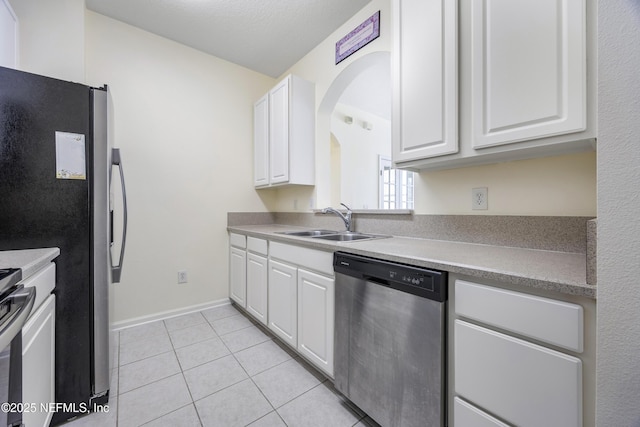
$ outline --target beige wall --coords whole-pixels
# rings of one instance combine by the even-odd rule
[[[108,84],[110,95],[110,131],[114,145],[121,148],[125,170],[129,210],[129,229],[122,281],[115,289],[115,322],[222,299],[228,297],[228,246],[226,222],[227,211],[266,211],[273,192],[257,193],[253,188],[252,104],[274,83],[273,79],[95,13],[86,12],[86,71],[88,83],[94,85]],[[177,285],[177,270],[188,270],[189,284]]]
[[[434,172],[421,172],[416,188],[416,214],[454,214],[596,216],[596,154],[592,152],[582,154],[504,163],[493,165]],[[288,71],[314,82],[316,86],[316,105],[319,111],[316,127],[317,184],[315,188],[302,188],[282,189],[277,191],[277,211],[308,211],[309,207],[320,208],[332,203],[330,169],[330,153],[329,128],[323,114],[322,101],[335,95],[330,90],[335,79],[355,61],[381,51],[392,51],[391,39],[390,0],[374,0],[297,63]],[[338,65],[334,65],[334,43],[378,10],[381,10],[381,36],[377,39]],[[471,211],[471,188],[482,186],[489,187],[489,209],[485,211]]]
[[[579,216],[596,216],[596,156],[595,151],[577,154],[502,163],[491,165],[421,173],[416,183],[416,212],[428,214],[465,214],[520,215]],[[488,187],[488,211],[471,210],[471,189],[477,187]]]
[[[18,43],[18,69],[29,72],[65,80],[83,83],[85,78],[84,59],[85,4],[84,0],[61,0],[53,1],[31,0],[9,0],[19,22]]]

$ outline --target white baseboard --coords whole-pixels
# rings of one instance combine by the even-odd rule
[[[121,321],[112,323],[111,329],[115,331],[124,329],[156,321],[163,320],[208,309],[229,305],[231,302],[229,298],[219,300],[185,307],[179,309],[171,310]]]

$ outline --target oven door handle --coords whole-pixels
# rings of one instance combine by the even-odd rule
[[[0,331],[0,351],[6,348],[11,342],[16,335],[20,333],[30,314],[34,304],[36,293],[35,287],[24,287],[22,286],[16,290],[5,298],[3,301],[11,302],[11,304],[15,304],[17,308],[5,324]]]

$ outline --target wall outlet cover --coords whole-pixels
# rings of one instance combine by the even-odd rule
[[[186,270],[180,270],[182,271],[178,271],[178,284],[179,284],[188,283],[187,272]]]
[[[472,188],[472,210],[488,210],[488,189],[489,188],[485,187]]]

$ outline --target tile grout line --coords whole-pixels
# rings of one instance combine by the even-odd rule
[[[142,427],[149,424],[153,422],[161,419],[167,416],[187,407],[194,404],[193,403],[192,401],[191,403],[187,404],[160,416],[151,420],[145,422],[138,427]],[[202,423],[198,417],[198,418],[202,427]],[[197,410],[196,413],[197,415]]]
[[[276,408],[266,396],[261,389],[255,382],[253,378],[260,374],[268,371],[290,361],[294,361],[308,371],[307,364],[310,369],[316,370],[310,365],[299,355],[293,355],[276,343],[281,350],[286,353],[290,358],[273,366],[257,373],[252,376],[247,373],[245,368],[236,357],[236,360],[245,371],[253,383],[267,401],[273,408],[275,413],[284,424],[285,426],[289,426],[278,411],[281,408],[328,381],[328,379],[322,373],[318,372],[322,379],[311,373],[310,374],[316,378],[319,382],[317,385],[306,391],[292,398],[280,405]],[[271,336],[271,341],[274,342],[280,338],[272,334],[267,328],[265,335]],[[263,416],[251,422],[253,423],[268,415],[267,413]],[[256,327],[262,331],[262,326],[256,323]],[[356,422],[357,423],[363,418],[359,418]],[[286,343],[281,343],[286,347]],[[232,354],[235,359],[235,353]],[[245,349],[237,351],[239,352]]]
[[[204,424],[200,414],[196,405],[196,401],[193,396],[188,383],[184,374],[185,369],[183,369],[177,354],[176,349],[172,341],[171,340],[172,347],[180,368],[183,379],[187,387],[191,401],[201,426],[205,425]],[[224,347],[229,351],[229,355],[233,356],[233,354],[216,330],[209,319],[204,315],[200,312],[199,312],[205,319],[205,321],[212,329],[217,338],[218,338]],[[222,389],[198,399],[198,401],[202,400],[218,392],[226,389],[243,381],[243,379]],[[196,368],[197,366],[201,366],[207,363],[209,363],[212,361],[208,361],[208,362],[201,364],[188,369],[188,370]],[[215,320],[220,320],[234,316],[233,314],[229,316],[225,316],[221,318]],[[229,356],[225,355],[213,360],[214,361]],[[236,361],[241,367],[244,371],[244,369],[241,364],[236,360]],[[200,342],[192,344],[194,345],[204,341],[200,341]],[[190,346],[180,347],[185,348]],[[232,333],[237,331],[232,331]]]
[[[201,418],[196,406],[191,390],[184,374],[184,370],[181,363],[177,353],[177,350],[171,341],[173,351],[180,369],[180,373],[185,384],[191,401],[189,405],[194,406],[193,407],[201,427],[204,425]]]
[[[125,392],[121,393],[120,382],[120,355],[119,355],[118,378],[118,411],[116,423],[116,427],[120,423],[119,416],[120,408],[119,399],[120,395],[128,393],[132,391],[137,390],[141,388],[161,381],[176,375],[178,374],[173,374],[156,380],[151,382],[132,389]],[[145,360],[165,354],[169,353],[173,351],[179,366],[180,367],[179,361],[175,352],[173,344],[164,320],[160,320],[166,332],[170,342],[172,350],[167,351],[132,362],[124,365],[125,366],[144,360]],[[163,414],[161,416],[145,422],[141,425],[147,424],[168,414]],[[183,379],[186,386],[186,382],[183,375]],[[120,351],[120,340],[118,350]],[[162,334],[156,334],[159,336]],[[175,412],[172,411],[168,413]],[[179,373],[182,374],[182,371]],[[188,391],[188,384],[187,389]]]
[[[246,380],[247,379],[251,381],[252,383],[263,397],[267,403],[271,406],[273,412],[277,412],[273,405],[258,386],[253,380],[253,379],[246,370],[244,366],[240,362],[235,355],[235,354],[222,339],[222,336],[220,336],[221,342],[227,349],[236,362],[241,368],[247,376],[247,378],[237,382],[200,399],[201,400],[212,395]],[[242,328],[237,331],[230,332],[223,335],[227,335],[231,333],[237,332],[244,329],[248,329],[249,327],[254,326],[252,321],[252,325],[246,328]],[[253,423],[269,414],[270,412],[255,420],[250,422]],[[246,349],[242,349],[237,351],[238,352]],[[240,314],[244,317],[244,316],[241,312]],[[247,347],[249,348],[254,347],[255,346]],[[258,345],[263,343],[258,343]],[[281,418],[279,414],[277,415]]]
[[[156,355],[147,357],[127,364],[125,366],[136,362],[172,352],[173,352],[177,362],[180,369],[180,374],[182,377],[182,379],[187,387],[187,391],[191,400],[189,404],[185,405],[159,417],[155,418],[144,423],[147,424],[154,421],[164,417],[188,406],[192,405],[196,413],[196,415],[201,426],[204,425],[201,418],[197,408],[195,404],[195,401],[187,380],[184,375],[184,370],[181,363],[177,353],[178,347],[177,349],[171,337],[171,334],[165,322],[165,320],[161,320],[169,338],[169,341],[171,345],[171,350],[160,353]],[[218,338],[226,348],[226,344],[222,340],[211,323],[202,312],[198,312],[204,319],[204,323],[199,323],[182,328],[175,329],[174,331],[178,331],[196,326],[206,324],[210,326],[216,336],[213,338]],[[158,382],[178,374],[173,374],[148,383],[127,391],[126,393]],[[120,387],[119,385],[120,377],[118,374],[118,397],[120,394]],[[202,342],[204,341],[200,341],[180,348],[185,348]],[[228,316],[225,316],[215,320],[225,319],[226,318],[234,316],[232,315]],[[211,395],[209,395],[198,400],[201,400]],[[232,354],[228,347],[229,354]],[[196,366],[193,367],[186,370],[195,368]],[[116,419],[116,426],[118,422]],[[118,347],[119,352],[120,347]],[[226,357],[225,355],[221,357]],[[202,366],[201,364],[197,366]],[[221,359],[219,358],[214,360]],[[235,383],[234,385],[239,383]],[[119,368],[118,371],[119,374]]]

